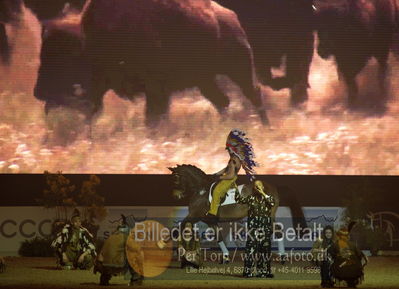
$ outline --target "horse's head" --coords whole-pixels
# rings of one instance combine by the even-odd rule
[[[174,198],[178,199],[182,199],[191,194],[199,191],[203,189],[206,183],[206,174],[200,169],[192,165],[188,165],[182,164],[184,165],[178,165],[174,168],[170,167],[169,170],[171,170],[173,178],[173,191],[172,193]]]
[[[186,183],[185,177],[180,175],[178,172],[176,172],[174,168],[168,168],[172,171],[173,181],[173,189],[172,194],[174,198],[179,200],[184,198],[186,189],[185,187]]]

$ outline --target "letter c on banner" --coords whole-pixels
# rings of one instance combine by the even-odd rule
[[[7,224],[11,224],[15,226],[18,224],[13,220],[9,219],[1,223],[0,228],[0,235],[2,235],[7,238],[12,238],[17,235],[16,231],[10,234],[7,234],[4,230],[5,225]]]
[[[38,233],[43,237],[47,237],[51,236],[51,227],[50,229],[50,233],[46,234],[43,230],[43,225],[47,223],[49,223],[51,226],[52,221],[50,219],[46,219],[42,221],[41,221],[38,226]]]
[[[27,219],[25,220],[20,223],[19,230],[21,235],[26,238],[31,238],[35,236],[36,234],[35,230],[30,234],[26,234],[24,231],[24,226],[27,224],[31,224],[35,226],[36,224],[33,220],[29,219]]]

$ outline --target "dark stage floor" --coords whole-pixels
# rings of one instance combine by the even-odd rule
[[[146,279],[140,288],[264,288],[320,288],[317,274],[307,280],[302,280],[305,275],[292,272],[286,273],[278,271],[284,268],[281,264],[274,264],[276,275],[274,280],[244,279],[238,274],[234,274],[234,270],[243,265],[239,263],[234,263],[227,265],[220,265],[216,263],[206,262],[203,267],[219,272],[195,273],[180,269],[177,262],[173,262],[163,274],[154,279]],[[8,267],[5,273],[0,274],[0,288],[105,288],[98,285],[99,275],[95,275],[90,271],[73,270],[69,271],[55,269],[55,262],[53,258],[36,258],[6,257]],[[358,288],[399,288],[399,257],[370,257],[370,261],[365,271],[365,280]],[[121,276],[112,278],[110,288],[120,288],[127,287],[128,281]],[[304,268],[310,264],[298,264]],[[342,282],[341,287],[346,287]]]

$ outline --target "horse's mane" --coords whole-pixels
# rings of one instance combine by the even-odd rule
[[[168,168],[174,173],[172,174],[177,174],[181,176],[185,176],[186,178],[190,178],[193,180],[192,181],[188,183],[188,186],[191,191],[196,191],[203,188],[203,187],[207,185],[208,181],[208,177],[207,177],[206,173],[199,168],[193,165],[189,164],[185,164],[181,165],[177,165],[177,166],[173,168]]]
[[[207,176],[206,173],[199,168],[193,165],[189,164],[181,164],[183,165],[177,165],[175,168],[171,168],[172,171],[179,174],[186,174],[188,173],[195,176],[196,175],[197,175],[204,178]]]

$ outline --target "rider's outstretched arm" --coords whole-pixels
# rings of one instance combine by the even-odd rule
[[[227,168],[228,167],[224,168],[221,170],[213,174],[219,176],[225,173],[225,172]]]
[[[233,164],[230,161],[229,163],[225,170],[224,175],[223,173],[220,177],[221,180],[230,180],[234,178],[236,176]]]

